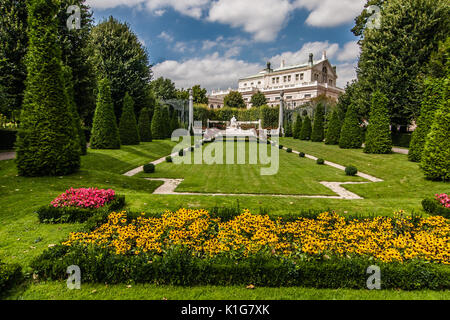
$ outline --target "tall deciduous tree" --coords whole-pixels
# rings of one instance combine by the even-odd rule
[[[171,80],[167,78],[159,77],[159,78],[151,82],[151,89],[154,93],[156,98],[160,100],[165,101],[173,99],[175,99],[178,97],[177,92],[175,85]],[[188,91],[185,91],[184,96],[184,98],[188,99],[189,97]]]
[[[134,102],[130,95],[127,92],[123,100],[123,105],[122,114],[120,119],[119,130],[121,142],[122,145],[138,145],[140,141],[139,133],[135,114],[134,109]]]
[[[120,119],[124,96],[127,91],[135,103],[135,112],[139,113],[140,109],[147,106],[148,91],[148,87],[152,74],[147,52],[135,34],[127,23],[123,23],[110,16],[108,20],[104,21],[92,29],[91,35],[90,50],[92,63],[97,74],[110,80],[111,84],[111,93],[113,101],[116,118]]]
[[[26,176],[66,175],[77,171],[80,166],[80,147],[77,133],[72,116],[64,85],[61,57],[61,51],[58,40],[57,27],[57,22],[54,18],[58,9],[58,3],[54,0],[30,0],[28,7],[29,45],[26,62],[28,73],[21,120],[21,124],[16,144],[17,157],[16,161],[19,175]]]
[[[229,94],[224,97],[224,103],[225,107],[236,108],[245,108],[245,103],[244,101],[241,93],[236,91],[231,91]]]
[[[361,54],[358,67],[359,85],[363,87],[360,92],[361,96],[357,103],[365,105],[359,109],[368,109],[370,96],[374,91],[374,86],[389,98],[389,109],[392,124],[406,125],[413,119],[417,119],[420,113],[421,89],[419,75],[426,73],[431,54],[438,49],[439,42],[445,40],[449,32],[450,8],[447,0],[392,0],[384,2],[381,14],[381,25],[380,29],[372,28],[366,28],[361,43]]]
[[[90,147],[93,149],[120,149],[120,137],[114,111],[114,107],[111,95],[110,82],[106,78],[99,81],[96,109],[94,116],[92,129],[90,143]]]
[[[388,105],[389,101],[385,95],[378,91],[375,91],[372,97],[370,118],[369,119],[369,124],[366,136],[364,151],[365,153],[378,154],[387,154],[392,152],[392,141],[390,129],[390,119],[388,109]]]

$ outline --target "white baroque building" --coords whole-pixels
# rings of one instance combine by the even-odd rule
[[[320,95],[324,95],[333,99],[337,100],[340,94],[344,93],[343,89],[337,87],[336,82],[338,77],[336,71],[336,67],[332,66],[326,56],[326,52],[323,52],[322,59],[318,61],[314,61],[313,54],[310,54],[308,63],[298,65],[286,66],[284,60],[280,67],[273,70],[269,61],[266,68],[257,74],[240,79],[239,80],[237,91],[241,93],[248,108],[252,108],[251,101],[252,95],[259,91],[265,95],[269,106],[275,106],[280,104],[280,94],[283,90],[285,94],[285,104],[287,108],[294,108],[310,101],[314,98]],[[223,108],[224,104],[223,99],[232,89],[222,91],[212,91],[209,97],[209,107],[214,109]]]

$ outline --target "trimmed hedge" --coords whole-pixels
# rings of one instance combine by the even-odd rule
[[[86,221],[97,213],[100,212],[109,212],[121,210],[125,205],[125,196],[116,195],[114,200],[105,206],[98,209],[92,209],[73,207],[65,207],[57,208],[50,205],[39,208],[36,212],[41,223],[55,224],[60,223],[82,223]]]
[[[17,264],[7,264],[0,262],[0,298],[4,297],[7,293],[10,290],[17,285],[21,283],[24,279],[21,266]]]
[[[312,142],[322,142],[324,139],[324,133],[325,111],[325,106],[321,103],[317,105],[316,110],[314,117],[314,121],[312,130],[311,137]]]
[[[307,115],[303,121],[302,126],[300,133],[300,140],[310,140],[311,138],[312,128],[311,119]]]
[[[151,122],[150,119],[150,112],[148,108],[143,108],[140,112],[139,120],[138,121],[138,125],[140,140],[143,142],[152,142]]]
[[[316,163],[319,165],[324,165],[325,164],[325,160],[321,158],[320,158],[316,160]]]
[[[422,201],[422,206],[425,212],[426,212],[431,215],[435,215],[442,216],[446,218],[450,218],[450,208],[447,208],[442,205],[439,201],[434,198],[427,198]]]
[[[161,285],[193,286],[198,285],[244,285],[251,283],[257,286],[275,287],[284,286],[297,286],[319,288],[332,288],[367,289],[368,267],[376,264],[381,270],[381,284],[383,289],[417,290],[422,289],[441,290],[450,289],[450,266],[418,262],[398,263],[386,263],[360,258],[334,258],[319,260],[296,259],[292,260],[274,256],[268,253],[241,258],[226,256],[204,259],[192,255],[192,253],[180,247],[169,251],[163,256],[140,255],[134,256],[118,255],[106,249],[76,246],[68,247],[60,245],[46,250],[43,254],[32,261],[31,267],[42,280],[62,280],[66,278],[66,268],[70,265],[78,265],[82,271],[84,282],[91,283],[108,283],[112,284],[123,283],[153,283]]]
[[[173,160],[171,156],[167,156],[165,159],[166,162],[171,163],[173,162]]]
[[[160,140],[165,139],[165,131],[163,122],[163,118],[162,111],[160,106],[156,106],[154,110],[154,111],[151,124],[152,138],[155,139]]]
[[[357,149],[361,148],[362,142],[362,131],[355,106],[351,104],[347,111],[345,118],[344,123],[342,127],[341,132],[339,143],[340,148],[345,149]]]
[[[14,149],[14,145],[16,141],[17,135],[17,130],[0,129],[0,150],[10,150]]]
[[[333,110],[330,121],[328,127],[325,140],[325,144],[330,145],[338,145],[339,143],[341,128],[341,122],[339,116],[339,112],[337,108]]]
[[[155,171],[155,165],[151,163],[147,164],[146,163],[143,167],[144,172],[147,173],[154,173]]]
[[[370,154],[387,154],[392,153],[392,140],[390,128],[390,117],[388,109],[388,105],[389,101],[387,97],[379,91],[375,91],[372,96],[370,117],[365,140],[364,152]]]
[[[349,166],[345,168],[345,171],[346,175],[351,176],[356,176],[356,175],[358,172],[357,168],[353,166]]]
[[[286,151],[288,153],[292,153],[292,149],[291,148],[287,148]]]
[[[300,152],[299,155],[299,157],[304,158],[306,156],[304,152]]]

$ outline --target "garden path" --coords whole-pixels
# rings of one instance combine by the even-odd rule
[[[0,155],[0,161],[5,160],[10,160],[15,159],[16,155],[16,153],[14,152],[1,152]]]

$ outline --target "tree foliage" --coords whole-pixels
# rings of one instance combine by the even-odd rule
[[[309,140],[311,139],[312,127],[311,120],[307,114],[305,118],[304,118],[300,134],[300,140]]]
[[[354,105],[350,105],[347,111],[346,115],[341,131],[339,143],[340,148],[347,149],[356,149],[361,148],[362,142],[362,132],[356,110],[356,108]]]
[[[150,119],[150,112],[148,108],[143,108],[141,110],[138,122],[139,133],[140,139],[143,142],[152,142],[151,122]]]
[[[134,110],[134,102],[130,95],[127,92],[123,100],[123,105],[122,114],[120,119],[119,130],[121,142],[122,145],[138,145],[140,141],[139,133],[137,125],[136,118]]]
[[[245,108],[246,106],[241,93],[236,91],[230,91],[230,93],[224,97],[224,103],[225,107],[234,108]]]
[[[366,136],[364,151],[365,153],[376,154],[388,154],[392,152],[392,141],[390,127],[390,119],[388,111],[388,105],[389,101],[385,95],[378,91],[375,91],[372,97],[371,106],[371,111],[369,120],[369,124]]]
[[[165,101],[178,98],[177,97],[177,91],[175,85],[170,79],[161,77],[151,82],[151,89],[154,93],[157,99]],[[188,91],[183,91],[185,92],[183,96],[182,97],[186,99],[190,98],[189,97]]]
[[[444,82],[442,79],[429,79],[425,81],[425,89],[421,106],[421,113],[417,123],[417,127],[412,135],[408,157],[409,160],[415,162],[420,162],[422,153],[424,148],[427,136],[433,123],[435,114],[443,98]]]
[[[19,175],[24,176],[45,176],[66,175],[77,171],[80,167],[80,147],[77,132],[75,128],[69,104],[65,90],[61,58],[61,51],[58,40],[57,28],[57,22],[54,18],[58,9],[57,3],[53,0],[31,0],[28,7],[29,45],[26,61],[28,72],[21,119],[21,124],[18,134],[16,147],[17,155],[16,163]]]
[[[252,95],[251,100],[252,107],[259,107],[267,104],[267,100],[264,94],[259,91]]]
[[[302,124],[302,119],[299,113],[298,115],[297,113],[295,123],[294,122],[293,134],[293,138],[296,139],[300,139]]]
[[[92,129],[90,143],[90,147],[93,149],[120,149],[120,137],[115,116],[113,103],[111,95],[110,83],[108,79],[103,79],[99,81],[98,88],[98,93],[96,106],[96,110],[94,116]]]
[[[321,103],[319,103],[316,108],[316,111],[314,117],[313,130],[312,128],[311,140],[314,142],[322,142],[324,139],[324,132],[325,110],[325,106]]]
[[[439,180],[450,181],[450,175],[450,105],[449,93],[450,85],[450,81],[448,78],[445,82],[445,89],[444,97],[441,101],[438,109],[435,114],[434,120],[429,134],[428,134],[422,156],[420,165],[425,174],[426,178],[433,180]]]
[[[110,16],[109,19],[102,22],[93,28],[91,33],[90,50],[90,55],[96,74],[102,78],[108,78],[111,84],[111,93],[116,119],[120,119],[123,102],[123,100],[127,91],[135,103],[135,113],[139,113],[141,108],[148,106],[148,88],[152,75],[147,52],[139,40],[136,34],[132,31],[127,23],[123,23]]]
[[[325,144],[330,145],[337,145],[339,144],[341,128],[341,123],[342,123],[339,116],[339,111],[336,107],[332,112],[330,121],[329,122],[325,140]]]
[[[154,140],[155,139],[160,140],[165,139],[166,135],[163,122],[163,119],[161,107],[157,105],[154,110],[151,125],[152,136]]]

